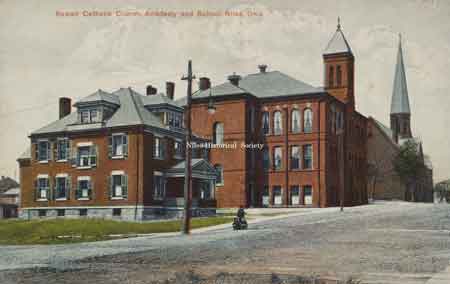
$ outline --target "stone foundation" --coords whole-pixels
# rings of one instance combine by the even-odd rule
[[[129,221],[140,221],[163,220],[170,220],[181,219],[183,216],[183,208],[173,207],[121,207],[82,207],[72,208],[68,207],[64,208],[51,207],[47,208],[32,208],[20,209],[18,218],[27,220],[36,219],[72,218],[90,218],[107,219]],[[216,216],[216,208],[192,208],[192,217],[201,217]],[[120,211],[120,215],[113,215],[113,211]],[[58,216],[58,212],[64,212],[64,216]],[[81,213],[86,210],[86,215],[82,217]]]

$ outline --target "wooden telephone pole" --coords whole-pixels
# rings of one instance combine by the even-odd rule
[[[188,84],[187,89],[187,99],[184,119],[186,132],[185,157],[185,169],[184,192],[184,213],[182,229],[182,234],[190,234],[191,205],[192,195],[192,176],[191,159],[192,155],[190,146],[191,142],[192,135],[191,122],[191,109],[192,87],[192,82],[195,77],[192,73],[192,63],[190,59],[188,62],[188,72],[187,76],[183,76],[181,80],[187,80]]]

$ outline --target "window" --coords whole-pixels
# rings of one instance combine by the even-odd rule
[[[69,154],[70,150],[69,151],[70,147],[69,140],[66,138],[61,138],[57,140],[57,150],[56,148],[57,156],[57,160],[60,161],[67,161],[68,159]]]
[[[79,146],[78,149],[77,167],[91,167],[96,166],[97,158],[97,147],[93,145],[89,145],[91,146]]]
[[[116,217],[120,217],[122,212],[121,209],[122,208],[113,208],[112,215]]]
[[[303,168],[306,169],[312,169],[312,145],[304,145],[303,148]]]
[[[304,132],[306,133],[310,133],[312,132],[312,128],[313,114],[311,109],[307,108],[304,111]]]
[[[209,182],[201,182],[200,185],[200,199],[206,200],[210,200],[212,196],[211,195],[211,186]]]
[[[216,164],[215,166],[214,164],[215,171],[216,169],[217,176],[216,181],[216,185],[223,185],[224,183],[223,173],[223,169],[222,165],[218,164]]]
[[[329,79],[329,87],[333,87],[334,83],[334,68],[335,67],[331,66],[329,68],[329,75],[328,73]]]
[[[300,150],[298,146],[292,146],[291,149],[291,158],[290,165],[291,169],[300,169]]]
[[[68,199],[69,194],[70,182],[70,178],[69,178],[66,176],[57,176],[55,179],[55,185],[56,183],[55,190],[55,199],[58,200],[64,200]]]
[[[340,85],[341,87],[342,81],[342,76],[341,67],[342,66],[338,65],[336,71],[336,79],[338,88]]]
[[[311,205],[312,203],[312,187],[310,185],[306,185],[303,187],[304,197],[304,204],[307,205]]]
[[[178,141],[174,141],[174,156],[180,158],[184,157],[183,156],[183,150],[182,143]]]
[[[80,200],[86,200],[91,199],[92,191],[92,183],[89,177],[79,177],[78,181],[78,185],[76,193],[76,198]]]
[[[274,147],[273,154],[273,158],[274,164],[273,166],[275,170],[281,170],[282,168],[282,147],[276,146],[278,147]]]
[[[299,203],[299,195],[300,197],[299,190],[299,186],[297,185],[293,185],[295,186],[291,186],[290,195],[290,204],[293,205],[298,205]]]
[[[50,160],[51,149],[51,145],[49,141],[47,140],[39,140],[36,146],[37,147],[36,152],[36,160],[40,161],[41,162],[46,162],[49,160]]]
[[[86,209],[80,209],[79,212],[79,216],[87,216],[88,214],[88,210]]]
[[[275,135],[279,135],[282,134],[282,115],[280,111],[275,111],[274,114],[274,133]]]
[[[65,216],[65,210],[63,209],[57,209],[57,215],[58,217],[62,217]]]
[[[263,169],[267,171],[270,169],[270,164],[269,151],[267,147],[264,147],[263,152]]]
[[[273,204],[276,205],[282,205],[282,190],[281,186],[273,186]]]
[[[291,114],[291,132],[296,133],[300,132],[300,114],[299,110],[295,109],[294,109]]]
[[[110,178],[110,198],[113,199],[123,199],[127,198],[128,178],[129,177],[122,172],[113,172]]]
[[[46,201],[49,199],[50,193],[50,187],[49,180],[48,176],[46,177],[38,177],[37,182],[37,186],[36,190],[37,190],[36,194],[37,194],[36,200],[39,201]]]
[[[163,176],[158,174],[159,175],[154,174],[154,198],[159,200],[164,199],[165,195],[165,182]]]
[[[163,141],[162,138],[158,137],[155,137],[154,140],[154,158],[161,159],[165,158],[164,157],[163,145]]]
[[[79,112],[79,118],[81,123],[93,123],[100,122],[100,114],[98,110],[96,109],[93,109],[89,110],[83,110]]]
[[[124,134],[114,134],[109,137],[109,157],[118,158],[126,157],[128,154],[128,136]]]
[[[47,215],[47,211],[45,210],[41,210],[43,209],[39,210],[38,211],[38,216],[41,217],[45,217]]]
[[[223,144],[224,132],[224,127],[223,123],[217,122],[216,122],[213,127],[213,144]]]
[[[262,117],[262,123],[263,133],[264,135],[268,135],[270,131],[269,114],[268,112],[263,112]]]

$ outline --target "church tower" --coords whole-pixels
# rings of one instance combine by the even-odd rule
[[[336,31],[323,53],[324,67],[324,82],[325,90],[339,100],[347,104],[347,109],[352,111],[355,109],[354,90],[354,57],[350,47],[341,29],[340,20],[338,17],[338,23]]]
[[[399,43],[393,88],[392,98],[391,102],[390,123],[391,129],[393,133],[393,139],[398,143],[399,139],[403,139],[412,138],[411,130],[410,125],[410,119],[411,115],[408,94],[406,77],[403,56],[402,48],[401,35],[399,37]]]

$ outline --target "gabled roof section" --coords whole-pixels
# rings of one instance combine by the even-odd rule
[[[111,103],[116,105],[120,105],[120,100],[114,95],[110,93],[104,91],[100,89],[97,90],[97,91],[90,95],[76,102],[75,106],[76,105],[91,103],[98,102],[106,102]]]
[[[349,44],[348,43],[341,29],[340,20],[338,17],[338,22],[337,29],[335,33],[332,38],[327,45],[323,53],[323,55],[327,55],[338,54],[344,53],[353,54]]]
[[[396,114],[403,113],[410,114],[410,109],[408,93],[406,77],[402,49],[401,37],[400,35],[397,57],[393,89],[391,104],[391,114]]]
[[[381,122],[376,119],[373,118],[373,120],[380,130],[388,137],[394,141],[393,138],[393,134],[392,130]]]
[[[193,99],[207,97],[211,94],[212,97],[235,95],[243,95],[247,94],[255,96],[259,98],[269,98],[296,95],[322,93],[324,89],[314,87],[279,71],[273,71],[269,72],[262,72],[245,76],[239,81],[239,85],[236,86],[228,82],[218,85],[203,91],[198,91],[193,94]],[[176,102],[186,102],[181,99]]]

